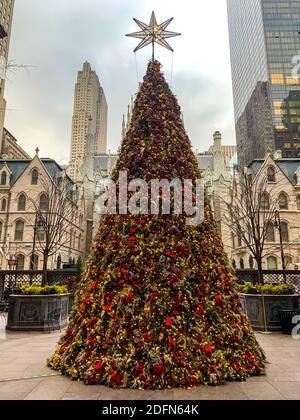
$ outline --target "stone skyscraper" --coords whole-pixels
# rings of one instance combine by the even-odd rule
[[[70,159],[69,174],[74,180],[77,180],[83,164],[84,164],[84,158],[90,151],[90,141],[92,136],[94,140],[94,156],[107,152],[107,117],[108,109],[104,91],[100,84],[99,79],[95,71],[93,71],[89,63],[85,62],[82,70],[78,72],[77,82],[75,88],[73,117],[72,124],[72,135]]]
[[[2,150],[3,127],[4,125],[5,112],[6,106],[6,102],[4,98],[5,76],[5,71],[8,58],[9,47],[12,22],[14,6],[14,0],[0,0],[0,154]]]
[[[234,105],[239,165],[246,166],[255,158],[263,158],[268,151],[281,150],[284,157],[300,157],[300,77],[295,77],[296,64],[300,61],[300,1],[282,0],[227,0],[232,70]]]

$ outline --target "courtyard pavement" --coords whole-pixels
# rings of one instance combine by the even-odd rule
[[[179,389],[162,391],[116,390],[102,386],[87,386],[80,382],[74,382],[57,374],[46,367],[46,360],[53,352],[57,341],[61,333],[25,333],[5,332],[4,320],[0,318],[0,400],[249,400],[276,400],[293,399],[300,400],[300,340],[295,340],[288,336],[277,334],[266,335],[257,333],[257,338],[266,352],[268,360],[266,376],[251,378],[246,383],[228,383],[224,386],[214,387],[206,387],[202,386],[188,390]]]

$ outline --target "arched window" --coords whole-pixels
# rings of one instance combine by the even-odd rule
[[[268,193],[264,192],[261,197],[261,210],[269,210],[270,208],[270,201]]]
[[[279,206],[280,210],[288,210],[288,197],[286,193],[282,192],[279,196]]]
[[[38,182],[39,174],[37,170],[38,169],[34,169],[32,172],[31,177],[31,185],[38,185]]]
[[[254,268],[254,260],[253,256],[250,256],[249,259],[249,267],[252,271]]]
[[[40,223],[37,227],[37,237],[38,241],[42,242],[45,241],[45,233],[44,226],[41,224]]]
[[[83,235],[79,234],[78,239],[78,250],[82,249],[81,248],[81,244],[82,236]]]
[[[26,209],[26,198],[25,194],[21,194],[19,197],[18,202],[18,211],[25,211]]]
[[[32,262],[31,260],[32,266],[32,270],[38,270],[39,262],[39,256],[36,254],[34,254],[32,258]]]
[[[297,210],[300,210],[300,195],[297,195],[296,200],[297,206]]]
[[[1,204],[1,211],[4,212],[6,211],[7,205],[7,201],[4,197],[4,199],[2,199]]]
[[[25,263],[25,259],[24,255],[20,254],[18,254],[16,258],[17,263],[16,270],[22,271],[23,269],[24,271]]]
[[[0,223],[0,242],[2,239],[3,228],[3,224],[1,221]]]
[[[288,224],[285,222],[281,222],[280,227],[281,235],[283,243],[284,242],[289,242],[289,237]]]
[[[234,258],[232,261],[232,266],[236,271],[236,262]]]
[[[269,242],[275,242],[275,231],[274,224],[272,222],[268,222],[267,224],[266,233],[266,241]]]
[[[243,270],[244,270],[245,267],[244,262],[244,261],[241,257],[240,262],[240,269]]]
[[[60,253],[57,258],[57,269],[60,270],[61,269],[62,259]]]
[[[268,270],[276,270],[278,269],[277,258],[273,256],[269,257],[268,256],[267,262]]]
[[[235,236],[233,232],[232,232],[231,236],[232,240],[232,246],[234,250],[235,248]]]
[[[276,183],[276,176],[275,169],[273,167],[269,167],[267,173],[268,182],[274,183],[275,181]]]
[[[292,269],[293,260],[291,256],[287,256],[287,254],[284,258],[285,264],[285,268],[288,269]]]
[[[7,175],[6,171],[3,171],[1,175],[1,185],[4,186],[7,184]]]
[[[242,237],[240,231],[238,234],[238,247],[241,247],[242,245]]]
[[[49,205],[49,201],[47,195],[43,193],[40,197],[40,203],[39,205],[40,211],[44,211],[47,212],[48,210]]]
[[[16,222],[15,229],[15,240],[17,241],[21,241],[23,240],[24,230],[24,222],[20,220]]]

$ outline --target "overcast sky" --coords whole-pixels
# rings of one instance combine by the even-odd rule
[[[71,136],[71,124],[74,88],[77,73],[86,59],[96,71],[106,94],[109,108],[108,142],[111,151],[116,151],[120,143],[122,114],[126,112],[131,95],[135,93],[145,71],[151,52],[150,46],[134,55],[133,50],[139,41],[123,35],[139,29],[131,18],[135,17],[149,24],[151,11],[155,10],[158,22],[174,17],[170,30],[181,32],[183,36],[169,40],[175,51],[174,56],[172,86],[182,107],[186,128],[195,149],[205,151],[210,145],[213,132],[219,129],[223,134],[225,144],[235,144],[226,4],[226,0],[199,1],[195,0],[16,0],[10,52],[10,60],[18,64],[25,64],[33,67],[8,73],[5,96],[7,100],[6,127],[16,136],[21,145],[31,156],[38,145],[42,157],[51,157],[62,163],[68,161]],[[156,56],[162,63],[167,79],[171,84],[172,54],[158,46]]]

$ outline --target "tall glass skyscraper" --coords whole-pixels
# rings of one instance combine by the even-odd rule
[[[239,162],[241,166],[247,166],[254,158],[263,158],[268,151],[282,150],[283,157],[300,157],[300,64],[300,11],[300,0],[227,0],[232,71],[236,131]]]

